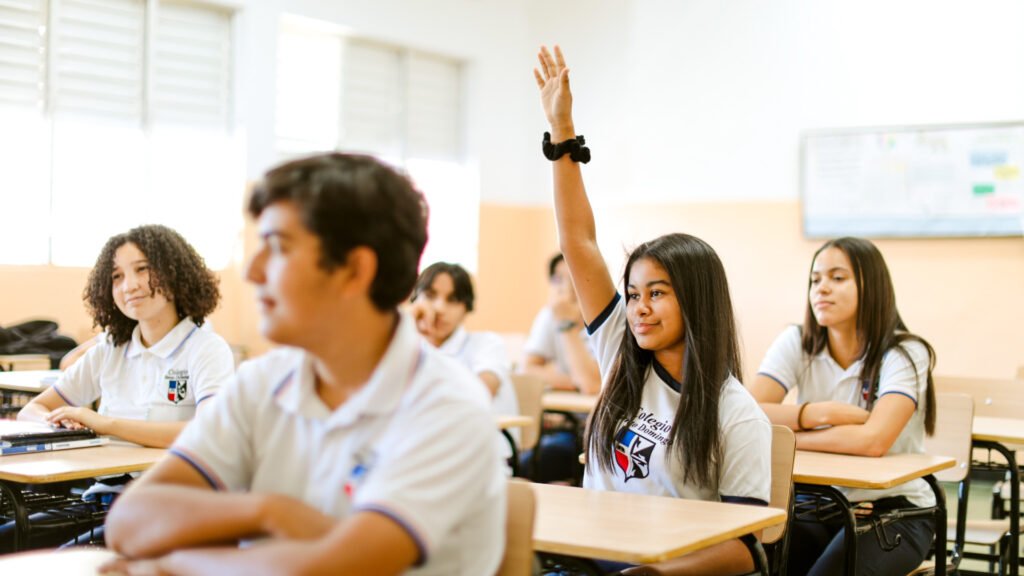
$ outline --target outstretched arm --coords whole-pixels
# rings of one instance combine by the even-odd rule
[[[579,164],[566,155],[553,162],[554,198],[556,218],[561,248],[574,283],[585,321],[590,324],[614,298],[615,286],[598,248],[593,212],[586,193]],[[533,71],[540,91],[542,104],[551,129],[552,142],[559,143],[576,137],[572,113],[572,96],[569,83],[569,72],[559,47],[555,46],[553,55],[546,47],[542,47],[538,56],[541,65]]]

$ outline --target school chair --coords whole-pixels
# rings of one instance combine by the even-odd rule
[[[530,483],[519,480],[510,480],[507,484],[508,489],[507,494],[506,538],[503,559],[496,576],[529,576],[533,573],[534,561],[532,543],[536,502]]]
[[[784,574],[786,569],[785,562],[788,555],[789,533],[788,529],[792,520],[793,512],[793,489],[792,476],[795,457],[795,434],[789,427],[772,425],[771,459],[771,481],[769,506],[786,510],[788,515],[786,523],[763,530],[758,548],[761,570],[754,574],[761,574],[765,576]],[[622,572],[623,576],[685,576],[685,572],[679,567],[679,559],[630,568]],[[766,546],[771,554],[765,554]]]
[[[924,450],[927,454],[951,457],[956,458],[956,466],[934,473],[935,478],[940,482],[957,484],[958,504],[956,518],[947,520],[947,541],[952,543],[947,564],[947,574],[957,570],[962,557],[965,540],[965,533],[971,530],[967,517],[967,500],[969,493],[970,474],[972,450],[971,433],[974,414],[974,401],[969,395],[957,393],[938,393],[936,397],[936,425],[934,435],[925,437]],[[934,573],[935,559],[923,562],[919,567],[909,574],[915,576]]]
[[[511,377],[521,415],[532,418],[535,424],[520,429],[519,450],[521,454],[532,450],[530,459],[525,471],[521,474],[528,478],[533,478],[535,473],[538,460],[538,448],[542,424],[542,397],[546,383],[537,375],[521,373],[514,373]]]

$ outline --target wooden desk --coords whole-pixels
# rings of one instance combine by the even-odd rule
[[[39,393],[45,390],[54,384],[61,374],[61,370],[29,370],[26,371],[0,372],[0,389],[23,392]]]
[[[537,502],[534,532],[534,550],[542,552],[641,564],[663,561],[775,525],[785,522],[787,513],[780,509],[663,497],[658,497],[544,484],[532,484]]]
[[[516,415],[499,415],[495,417],[499,430],[506,430],[512,428],[521,428],[530,426],[534,424],[534,419],[528,416]]]
[[[534,424],[534,419],[526,416],[518,415],[495,415],[496,423],[500,432],[507,441],[511,451],[510,462],[510,466],[513,476],[519,476],[519,453],[515,438],[512,435],[509,430],[513,428],[520,428],[530,426]]]
[[[49,483],[142,471],[150,467],[163,457],[165,450],[118,443],[112,443],[105,446],[6,456],[0,457],[0,495],[12,502],[15,522],[14,539],[14,550],[19,550],[25,541],[28,518],[28,513],[23,491],[27,485]]]
[[[139,447],[116,443],[97,447],[13,455],[0,457],[0,481],[27,484],[40,484],[143,471],[150,467],[163,457],[166,451],[162,449]]]
[[[1008,444],[1019,444],[1024,443],[1024,419],[975,416],[973,420],[972,435],[972,440],[979,441],[987,441]]]
[[[946,555],[946,517],[945,494],[931,474],[957,465],[955,458],[922,454],[903,454],[876,458],[817,452],[797,451],[794,463],[793,479],[798,491],[826,497],[839,505],[846,528],[844,532],[845,554],[845,573],[849,575],[857,574],[856,567],[857,522],[850,503],[842,492],[835,488],[885,489],[919,478],[924,478],[935,493],[936,505],[935,524],[936,528],[935,541],[936,557],[944,559]],[[935,575],[946,576],[946,562],[938,562],[935,566]]]
[[[0,369],[7,371],[30,370],[45,370],[51,368],[51,358],[46,354],[16,354],[14,355],[0,355]]]
[[[891,488],[912,480],[955,466],[956,462],[954,458],[921,454],[903,454],[875,458],[806,451],[797,451],[794,464],[793,481],[800,484],[841,486],[845,488],[878,489]]]
[[[73,576],[94,576],[99,574],[99,568],[107,562],[118,557],[114,552],[102,549],[92,548],[93,549],[45,550],[0,556],[0,573],[7,575],[22,575],[27,574]]]
[[[1020,471],[1015,452],[1011,445],[1024,443],[1024,419],[984,416],[975,416],[973,420],[972,433],[972,443],[975,448],[985,448],[996,451],[1006,459],[1011,493],[1010,497],[1009,548],[1009,575],[1018,576],[1020,568],[1020,523],[1012,520],[1020,516]]]
[[[598,397],[597,395],[590,395],[573,392],[546,392],[542,397],[542,406],[545,411],[549,411],[575,413],[591,413],[596,405]]]

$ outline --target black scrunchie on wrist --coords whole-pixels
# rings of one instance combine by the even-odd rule
[[[542,150],[545,157],[549,160],[554,161],[568,153],[572,161],[577,162],[588,163],[591,158],[590,148],[584,146],[585,140],[584,135],[579,135],[574,138],[555,144],[551,143],[551,136],[549,132],[545,132],[542,144]]]

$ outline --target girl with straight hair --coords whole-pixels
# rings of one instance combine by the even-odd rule
[[[625,299],[618,293],[597,245],[594,219],[577,160],[589,159],[571,141],[580,143],[574,128],[568,70],[557,45],[553,55],[544,47],[539,53],[540,67],[534,71],[551,132],[551,143],[567,143],[577,151],[553,159],[554,197],[560,244],[576,290],[604,384],[586,436],[587,458],[584,486],[589,488],[766,506],[770,489],[770,424],[739,380],[741,369],[732,307],[724,269],[714,250],[702,240],[685,234],[669,234],[641,244],[628,255],[622,286]],[[680,558],[680,569],[704,574],[747,574],[756,568],[753,536],[721,543]],[[605,563],[604,568],[612,572],[623,567]]]
[[[750,388],[773,423],[796,429],[797,449],[877,457],[889,454],[922,453],[925,433],[931,434],[935,425],[935,397],[932,376],[936,353],[924,339],[909,332],[898,312],[892,280],[881,252],[868,240],[846,237],[825,242],[813,256],[808,282],[808,298],[803,325],[786,328],[767,353]],[[858,574],[903,575],[917,567],[927,554],[935,532],[931,518],[901,520],[885,527],[887,542],[900,541],[892,550],[883,550],[875,530],[861,535],[857,541]],[[841,574],[845,550],[841,520],[798,520],[794,522],[788,574]],[[924,479],[918,479],[887,490],[842,490],[860,516],[869,516],[892,510],[934,506],[936,498]],[[800,395],[796,405],[782,405],[782,399],[796,386]]]

